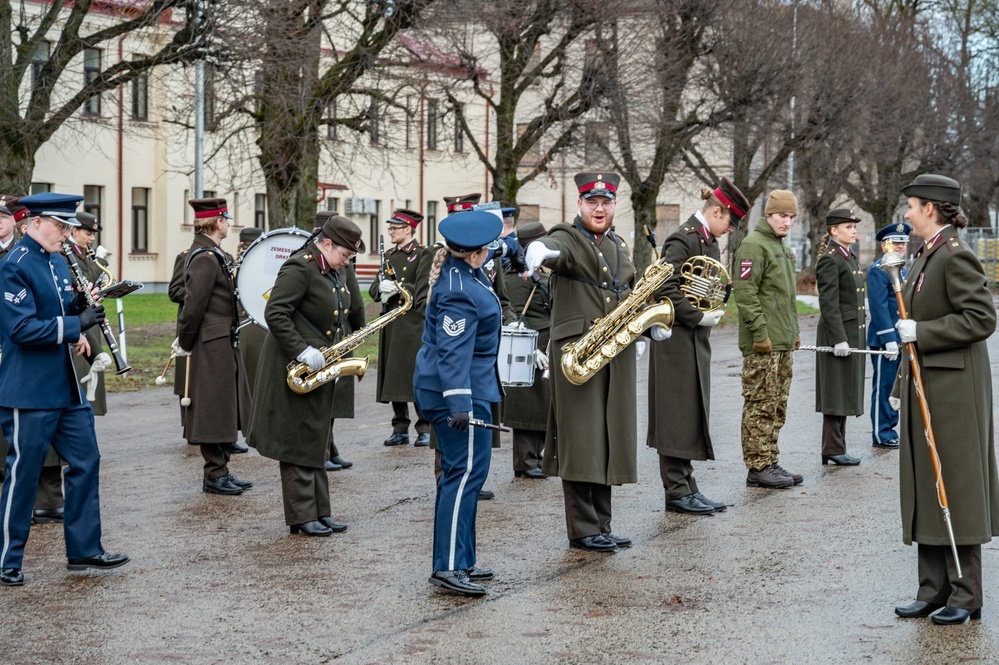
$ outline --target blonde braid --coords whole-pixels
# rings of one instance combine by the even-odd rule
[[[831,234],[827,231],[820,245],[818,253],[819,256],[823,255],[825,252],[831,239]]]
[[[438,280],[440,276],[441,268],[449,253],[448,249],[442,247],[436,251],[433,261],[429,277],[428,300],[433,286]]]

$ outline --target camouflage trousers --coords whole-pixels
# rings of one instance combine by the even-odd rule
[[[786,419],[787,403],[792,377],[791,351],[776,351],[768,354],[754,353],[744,357],[742,376],[742,392],[744,399],[742,418],[741,435],[744,460],[747,468],[759,470],[778,462],[778,435]]]

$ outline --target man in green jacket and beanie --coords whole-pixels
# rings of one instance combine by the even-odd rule
[[[748,472],[747,485],[751,487],[786,488],[803,481],[802,475],[789,473],[778,464],[778,435],[785,421],[787,403],[792,376],[792,352],[800,346],[796,307],[796,274],[793,254],[783,241],[796,217],[798,208],[795,196],[788,190],[774,190],[769,194],[764,217],[736,250],[734,291],[739,313],[739,345],[744,357],[742,376],[744,403],[742,418],[742,447]]]

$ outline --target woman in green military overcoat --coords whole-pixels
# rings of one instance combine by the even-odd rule
[[[959,579],[937,495],[935,472],[926,440],[919,401],[909,364],[904,362],[893,395],[900,400],[900,501],[904,543],[918,542],[918,590],[915,603],[895,609],[903,617],[931,617],[935,624],[953,624],[979,618],[983,600],[981,545],[999,533],[999,497],[994,442],[992,380],[987,340],[996,329],[996,311],[983,269],[976,255],[957,235],[968,222],[959,210],[961,191],[958,182],[940,175],[922,174],[902,190],[907,197],[906,219],[912,224],[914,234],[925,240],[908,274],[902,292],[909,319],[896,323],[902,343],[914,343],[948,500],[961,575]]]
[[[827,234],[820,249],[816,272],[820,311],[816,340],[817,346],[832,346],[834,353],[816,353],[816,411],[823,414],[822,447],[822,464],[858,465],[861,459],[847,454],[845,431],[846,417],[862,415],[864,411],[864,355],[849,352],[866,346],[865,276],[851,247],[856,243],[856,223],[860,221],[848,208],[830,210],[826,217]]]

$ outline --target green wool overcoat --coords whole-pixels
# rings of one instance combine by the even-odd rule
[[[636,273],[627,244],[613,232],[598,238],[584,229],[578,215],[573,223],[556,225],[541,242],[561,254],[544,262],[552,271],[551,383],[552,397],[542,471],[566,480],[611,485],[637,482],[636,364],[634,349],[630,344],[586,383],[578,387],[566,379],[560,367],[563,346],[578,339],[591,328],[595,319],[605,317],[630,293],[635,284]]]
[[[937,237],[920,250],[903,287],[904,302],[910,318],[917,321],[915,345],[951,513],[956,544],[971,545],[989,542],[999,531],[999,494],[994,443],[992,382],[987,340],[996,329],[996,311],[983,269],[973,251],[957,237],[957,230],[948,224]],[[900,420],[900,502],[904,543],[942,546],[950,544],[938,502],[933,471],[918,400],[907,360],[903,360],[894,393],[901,399]]]
[[[833,241],[816,263],[816,275],[819,298],[820,316],[817,327],[816,345],[831,346],[846,341],[851,348],[866,349],[866,280],[856,255]],[[816,353],[816,412],[836,416],[855,416],[864,414],[864,391],[865,355],[856,353],[840,358],[829,352]]]

